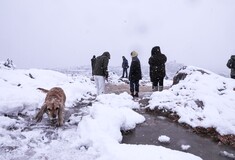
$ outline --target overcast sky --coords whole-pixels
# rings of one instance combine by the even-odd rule
[[[159,45],[163,53],[168,57],[168,61],[174,61],[188,65],[192,65],[218,72],[230,73],[225,64],[231,55],[235,53],[235,0],[0,0],[0,61],[4,61],[8,58],[12,59],[17,68],[41,68],[64,67],[86,65],[90,65],[90,60],[93,54],[100,55],[105,51],[109,51],[111,55],[110,65],[115,66],[121,65],[123,54],[130,61],[130,52],[133,50],[137,51],[142,65],[148,65],[148,59],[150,55],[152,47]]]

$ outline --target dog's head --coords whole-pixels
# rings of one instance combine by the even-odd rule
[[[52,99],[47,101],[46,102],[46,113],[49,115],[47,116],[51,119],[50,120],[54,121],[52,120],[58,119],[61,106],[61,104],[59,100],[55,98]]]

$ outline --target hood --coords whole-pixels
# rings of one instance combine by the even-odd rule
[[[152,48],[151,53],[152,57],[154,55],[161,54],[161,51],[159,46],[156,46]]]
[[[231,59],[235,60],[235,55],[231,55]]]
[[[105,52],[101,55],[107,57],[109,60],[110,58],[110,53],[109,52]]]

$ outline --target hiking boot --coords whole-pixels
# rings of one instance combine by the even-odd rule
[[[134,97],[134,92],[131,92],[131,96]]]
[[[134,96],[135,97],[139,97],[138,92],[136,92]]]
[[[159,86],[159,91],[163,91],[163,86]]]
[[[153,86],[152,89],[153,93],[155,91],[158,91],[158,86]]]

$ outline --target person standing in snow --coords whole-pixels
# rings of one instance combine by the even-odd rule
[[[150,79],[152,83],[152,90],[155,91],[162,91],[163,89],[164,78],[166,74],[165,68],[165,64],[167,60],[167,57],[163,54],[162,54],[159,46],[156,46],[152,48],[151,53],[151,57],[149,58],[149,62],[148,62],[150,66]]]
[[[142,75],[140,62],[137,56],[138,56],[138,53],[134,51],[132,51],[131,54],[132,60],[131,62],[129,74],[130,88],[131,95],[134,97],[139,97],[138,92],[139,94],[139,80],[143,79],[142,78]],[[135,90],[135,95],[134,93]]]
[[[92,77],[94,74],[94,72],[93,74],[95,65],[96,60],[96,56],[94,54],[91,60],[92,73]]]
[[[123,71],[122,78],[127,78],[128,74],[127,69],[129,68],[128,61],[123,55],[122,58],[123,60],[122,65]]]
[[[110,53],[108,52],[104,52],[102,55],[97,57],[96,60],[93,73],[94,74],[94,78],[97,90],[97,95],[103,94],[105,91],[105,78],[107,81],[108,77],[108,65],[110,57]]]
[[[230,70],[231,68],[230,77],[233,79],[235,79],[235,55],[231,55],[231,56],[227,63],[227,66]]]

